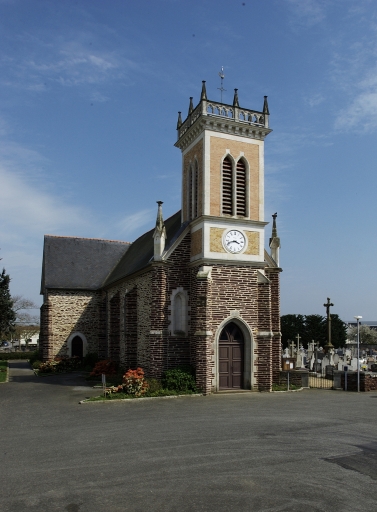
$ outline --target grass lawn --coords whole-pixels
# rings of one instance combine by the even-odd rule
[[[7,380],[8,368],[8,362],[6,361],[0,361],[0,383],[3,382],[5,382]]]

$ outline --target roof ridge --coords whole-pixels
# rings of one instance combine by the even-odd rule
[[[68,236],[56,235],[47,234],[43,235],[46,237],[63,238],[72,238],[84,240],[91,240],[100,241],[113,242],[132,245],[131,244],[134,242],[121,241],[119,240],[114,240],[98,238],[93,238],[74,236]]]

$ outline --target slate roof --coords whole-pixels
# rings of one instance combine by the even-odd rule
[[[103,283],[122,257],[129,249],[131,245],[129,242],[71,237],[65,237],[49,235],[45,235],[44,242],[41,287],[41,293],[44,293],[45,288],[95,290],[101,287]]]
[[[155,227],[133,242],[129,250],[125,253],[104,283],[104,286],[109,285],[143,268],[149,263],[153,256],[154,252],[154,245],[153,234]],[[178,237],[185,228],[188,223],[181,224],[181,211],[179,211],[164,221],[167,235],[167,242],[165,248],[166,251]]]

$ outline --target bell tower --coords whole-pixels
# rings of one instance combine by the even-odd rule
[[[187,118],[183,120],[179,112],[177,127],[178,139],[175,144],[182,152],[182,222],[190,222],[191,230],[191,261],[196,263],[221,261],[226,262],[251,263],[257,267],[264,265],[264,212],[264,139],[272,131],[269,127],[269,111],[266,95],[261,111],[243,108],[239,106],[238,92],[235,88],[233,103],[229,104],[208,100],[205,83],[203,80],[200,101],[195,108],[191,97]]]

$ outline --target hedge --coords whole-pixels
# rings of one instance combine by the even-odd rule
[[[12,360],[19,359],[26,360],[30,359],[34,356],[35,352],[31,351],[27,352],[21,352],[0,352],[0,360]]]

